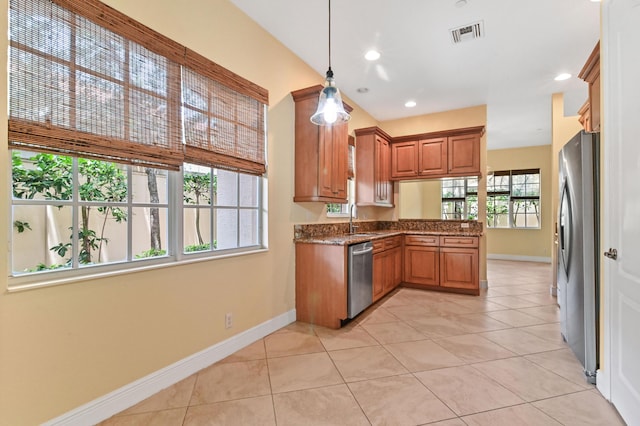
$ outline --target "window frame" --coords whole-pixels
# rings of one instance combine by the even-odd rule
[[[183,197],[180,197],[181,209],[183,217],[181,222],[179,240],[177,240],[178,250],[175,252],[182,258],[210,257],[216,253],[224,254],[245,252],[254,250],[264,248],[264,218],[262,212],[264,210],[263,203],[263,187],[264,183],[262,178],[258,176],[248,174],[244,174],[256,179],[256,206],[242,206],[240,201],[241,197],[241,172],[236,172],[236,206],[221,205],[213,200],[209,203],[205,205],[189,205],[183,202]],[[209,210],[210,242],[217,241],[217,228],[215,216],[216,210],[235,210],[237,215],[236,232],[237,238],[236,247],[224,249],[220,249],[216,247],[211,247],[207,250],[188,252],[184,250],[186,246],[184,243],[184,210],[197,209]],[[257,244],[240,246],[241,230],[240,211],[255,211],[257,216]],[[210,169],[211,176],[217,176],[218,171],[229,172],[225,170],[202,166],[201,167]],[[180,177],[181,187],[184,188],[184,172],[180,172]],[[208,243],[213,246],[214,244]]]
[[[446,178],[441,180],[440,190],[441,194],[441,220],[460,220],[464,221],[473,220],[478,220],[478,190],[477,192],[479,178],[475,176],[466,177]],[[453,182],[455,181],[463,181],[463,186],[456,186],[459,188],[463,188],[463,195],[461,196],[444,197],[445,182]],[[445,203],[454,203],[454,207],[457,203],[461,203],[462,207],[462,212],[453,212],[448,214],[460,215],[460,217],[449,218],[444,210]],[[475,217],[468,217],[474,213],[472,213],[474,203],[476,212]],[[469,182],[475,180],[475,185],[470,185]],[[469,189],[475,187],[475,190]]]
[[[515,170],[506,170],[494,172],[491,176],[504,176],[508,177],[508,189],[492,190],[487,184],[487,229],[516,229],[520,230],[529,229],[541,229],[542,225],[541,195],[542,183],[542,177],[539,169],[519,169]],[[514,204],[518,202],[533,202],[537,204],[537,226],[520,226],[516,225],[517,218],[514,217]],[[538,186],[537,195],[514,195],[514,176],[521,176],[524,175],[538,175],[538,182],[534,185]],[[503,214],[507,214],[507,226],[496,226],[497,215],[489,213],[489,206],[492,200],[496,200],[499,197],[507,197],[506,204],[507,202],[507,211]],[[525,225],[528,216],[525,209]],[[486,183],[489,184],[489,176]],[[526,181],[524,184],[526,189]]]
[[[134,165],[123,165],[126,169],[128,191],[126,201],[108,203],[112,205],[126,207],[129,215],[135,208],[154,207],[167,208],[167,242],[165,255],[136,259],[132,249],[132,220],[127,220],[127,260],[91,265],[79,265],[77,256],[78,244],[77,232],[73,233],[72,259],[74,267],[20,273],[13,270],[13,250],[10,254],[12,259],[9,264],[8,291],[17,291],[86,280],[97,277],[125,274],[143,270],[174,266],[185,263],[214,260],[234,256],[264,252],[268,250],[266,242],[266,211],[265,204],[266,177],[247,174],[256,180],[256,206],[250,208],[257,212],[257,244],[248,246],[194,252],[190,253],[184,252],[183,236],[184,216],[182,171],[167,171],[167,203],[133,202],[132,192]],[[12,213],[10,214],[11,224],[14,220],[13,205],[60,205],[71,206],[76,209],[72,217],[72,225],[79,229],[77,210],[80,205],[100,206],[106,203],[101,201],[83,201],[78,198],[78,157],[73,157],[74,198],[70,200],[53,200],[11,198]],[[10,234],[10,244],[13,248],[13,230]],[[249,208],[240,206],[238,201],[237,211]],[[241,172],[236,172],[239,181]],[[241,187],[238,185],[238,196]]]

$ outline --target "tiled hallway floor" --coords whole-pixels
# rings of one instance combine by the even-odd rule
[[[295,323],[251,345],[106,421],[104,425],[382,425],[597,425],[624,425],[610,404],[583,377],[581,366],[561,338],[556,300],[549,295],[551,268],[549,264],[501,261],[489,261],[488,271],[490,288],[479,297],[449,294],[401,288],[371,307],[350,324],[338,331]]]

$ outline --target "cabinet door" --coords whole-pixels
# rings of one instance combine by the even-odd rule
[[[373,255],[373,301],[378,300],[384,293],[385,271],[385,264],[386,252],[381,252]]]
[[[480,174],[480,135],[463,135],[461,136],[453,136],[448,138],[448,173],[459,175],[475,175]]]
[[[416,141],[411,141],[409,142],[395,143],[391,145],[391,178],[403,178],[418,177],[418,164],[417,143]]]
[[[589,84],[590,118],[590,123],[591,131],[596,132],[600,131],[601,122],[600,113],[600,82],[599,67],[598,69],[597,77],[594,77],[593,82]]]
[[[346,200],[347,174],[348,140],[348,135],[344,124],[336,126],[321,126],[319,132],[319,165],[318,174],[319,190],[320,196],[335,198],[341,200]]]
[[[393,204],[393,184],[390,180],[391,156],[391,150],[389,142],[386,139],[376,136],[375,145],[376,143],[375,156],[374,179],[374,195],[376,203],[385,204]]]
[[[404,281],[408,283],[431,285],[439,285],[440,276],[439,275],[439,258],[438,247],[412,246],[406,246],[404,253]]]
[[[348,131],[346,123],[345,124],[330,126],[332,130],[333,154],[333,161],[332,186],[334,194],[341,199],[347,199],[348,162],[348,152],[349,148],[348,143]]]
[[[472,289],[479,289],[478,266],[478,249],[454,248],[445,247],[440,249],[440,286],[449,288]]]
[[[403,277],[403,252],[401,247],[398,247],[391,250],[389,256],[392,260],[393,269],[393,273],[391,275],[391,287],[394,288],[401,284]]]
[[[392,255],[391,256],[391,251],[386,251],[384,254],[383,264],[384,274],[383,286],[383,290],[385,294],[392,290],[394,288],[393,284],[394,268],[394,259]]]
[[[333,191],[333,150],[332,127],[328,126],[320,126],[319,131],[318,159],[319,165],[318,172],[319,174],[318,179],[319,195],[325,197],[334,197],[335,195]]]
[[[421,140],[418,142],[419,156],[419,176],[441,176],[447,174],[447,152],[448,148],[447,143],[447,138],[436,138],[432,139]]]

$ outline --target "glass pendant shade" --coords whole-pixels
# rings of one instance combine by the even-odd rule
[[[327,72],[324,87],[320,93],[318,105],[316,112],[310,118],[311,122],[319,126],[345,123],[350,120],[350,115],[345,111],[339,90],[336,86],[331,67]]]

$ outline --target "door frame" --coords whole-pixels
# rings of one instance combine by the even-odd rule
[[[613,229],[610,219],[616,216],[612,215],[611,200],[611,195],[608,190],[610,183],[612,166],[611,162],[612,152],[610,144],[605,140],[607,135],[605,122],[610,103],[608,86],[611,81],[607,78],[610,65],[608,51],[608,37],[609,1],[604,1],[601,6],[601,41],[600,58],[602,83],[601,88],[602,111],[601,116],[601,142],[600,147],[601,153],[600,165],[601,169],[600,206],[602,214],[600,218],[601,224],[601,248],[608,247],[609,238]],[[610,286],[611,262],[605,262],[603,257],[599,257],[600,261],[600,282],[604,285],[600,285],[601,315],[601,323],[600,334],[602,346],[601,353],[605,356],[601,356],[600,368],[597,372],[596,383],[597,388],[607,400],[611,401],[611,377],[609,373],[611,369],[611,295]]]

